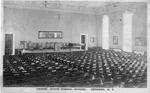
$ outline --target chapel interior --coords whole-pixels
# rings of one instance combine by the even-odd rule
[[[57,0],[49,1],[13,1],[15,0],[8,1],[4,0],[3,5],[3,52],[2,50],[3,58],[3,86],[6,87],[93,87],[116,88],[147,88],[147,2],[119,2],[85,1],[72,1],[74,0],[62,1]]]

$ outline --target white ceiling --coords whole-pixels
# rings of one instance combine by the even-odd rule
[[[110,3],[106,2],[94,1],[62,1],[60,2],[56,2],[58,3],[66,5],[71,5],[85,7],[93,7],[94,8],[104,6],[115,2],[108,2]]]
[[[23,3],[28,2],[37,4],[35,3],[37,2],[44,3],[46,1],[47,4],[49,4],[53,3],[67,5],[79,7],[84,7],[95,8],[107,5],[112,3],[116,3],[114,2],[108,2],[100,1],[96,0],[98,1],[93,0],[95,1],[85,0],[84,1],[82,0],[82,1],[68,0],[63,1],[63,0],[62,1],[58,0],[41,0],[37,1],[31,0],[18,0],[20,1],[16,0],[4,0],[4,2],[8,2],[8,1],[12,3],[14,2],[14,4],[17,3]]]
[[[71,12],[88,13],[93,14],[98,13],[102,13],[120,10],[123,9],[125,10],[126,9],[129,7],[133,7],[133,8],[137,6],[139,7],[139,6],[143,5],[143,3],[127,2],[111,2],[97,1],[99,0],[95,1],[87,1],[89,0],[83,1],[66,0],[65,1],[53,0],[46,0],[32,1],[22,0],[18,1],[14,0],[6,0],[5,2],[4,0],[4,5],[7,6],[16,7],[18,6],[19,8],[22,7],[36,8],[45,10],[49,10],[50,9],[56,11],[58,10],[59,11],[61,10]],[[107,1],[109,0],[105,0]],[[145,3],[144,5],[146,5]]]
[[[31,3],[40,2],[42,3],[46,1],[48,3],[53,3],[67,5],[79,7],[83,7],[96,8],[108,5],[114,4],[118,2],[121,2],[119,3],[124,2],[145,2],[148,0],[4,0],[4,2],[7,1],[13,2],[17,2],[21,1],[21,3],[28,2],[33,2]]]

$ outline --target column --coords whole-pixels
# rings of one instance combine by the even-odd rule
[[[123,51],[130,52],[132,52],[132,20],[133,12],[132,12],[128,10],[124,12],[123,17]]]
[[[105,49],[109,49],[109,17],[106,15],[103,16],[102,25],[102,48]]]

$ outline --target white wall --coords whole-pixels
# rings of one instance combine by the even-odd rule
[[[13,8],[5,7],[4,10],[4,32],[11,32],[15,34],[15,48],[19,48],[19,45],[20,41],[25,40],[31,40],[31,42],[69,42],[80,43],[80,33],[84,33],[88,34],[88,46],[91,47],[96,46],[97,42],[96,44],[97,41],[93,42],[90,41],[91,36],[96,38],[96,19],[94,15],[85,14],[75,13],[62,13],[62,16],[60,20],[58,20],[58,12],[51,11],[47,11],[30,9],[25,9]],[[38,31],[62,31],[63,35],[63,38],[61,39],[39,39],[38,36]]]
[[[99,47],[102,47],[102,23],[103,17],[104,15],[108,15],[109,19],[109,48],[116,48],[123,49],[123,18],[124,10],[122,10],[118,11],[106,12],[105,14],[97,15],[97,32],[98,42],[97,42]],[[138,10],[134,13],[134,14],[132,18],[132,33],[135,33],[133,34],[132,35],[132,48],[133,52],[134,50],[141,51],[145,51],[147,50],[147,46],[136,46],[135,43],[135,38],[138,37],[147,37],[147,7],[146,2],[142,7],[132,8]],[[113,36],[118,36],[118,44],[116,45],[113,44]],[[136,3],[137,7],[139,5],[137,4],[142,4],[140,3]],[[131,8],[133,7],[129,7]]]

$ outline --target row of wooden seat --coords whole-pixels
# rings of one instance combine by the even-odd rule
[[[144,87],[139,85],[144,84],[145,84],[146,87],[147,79],[147,61],[144,56],[140,55],[140,56],[133,53],[119,52],[112,51],[108,50],[96,49],[96,48],[92,50],[90,50],[85,52],[81,51],[71,53],[69,52],[50,53],[42,54],[28,54],[17,56],[10,56],[4,57],[4,70],[4,79],[6,82],[6,85],[10,85],[10,83],[6,81],[13,80],[15,77],[14,84],[17,82],[23,81],[23,84],[33,85],[35,86],[36,85],[40,86],[41,84],[47,86],[91,86],[112,87],[118,85],[123,85],[123,87]]]
[[[84,70],[85,71],[89,71],[90,74],[92,74],[96,73],[96,75],[101,74],[107,78],[109,74],[112,78],[117,79],[121,77],[123,77],[127,74],[128,78],[129,76],[132,77],[136,76],[138,77],[144,74],[146,74],[146,61],[142,60],[140,64],[140,61],[139,61],[134,58],[133,60],[132,56],[133,56],[132,54],[131,58],[126,58],[122,57],[123,60],[119,60],[121,59],[118,57],[109,56],[110,53],[106,53],[106,54],[104,53],[105,56],[102,55],[100,60],[100,55],[98,58],[99,60],[94,60],[97,58],[92,59],[93,60],[92,65],[89,66],[87,64],[88,64],[92,64],[87,62],[90,62],[85,59],[88,58],[90,59],[90,55],[89,57],[84,57],[83,63],[80,63],[79,68],[80,69]],[[125,82],[129,79],[122,78],[122,82]],[[54,55],[54,56],[56,60],[54,61],[58,61],[59,57]],[[67,64],[72,63],[69,61],[67,61]],[[101,65],[96,65],[100,63]],[[117,81],[119,80],[115,80],[113,81]],[[77,62],[76,62],[74,63],[79,63]],[[110,79],[108,80],[113,80],[111,79]],[[107,59],[105,58],[108,57]],[[103,67],[102,64],[103,62]],[[116,55],[115,53],[114,55]],[[80,61],[79,59],[78,61]],[[85,63],[86,63],[87,63],[86,65]],[[64,61],[65,63],[65,60]]]

